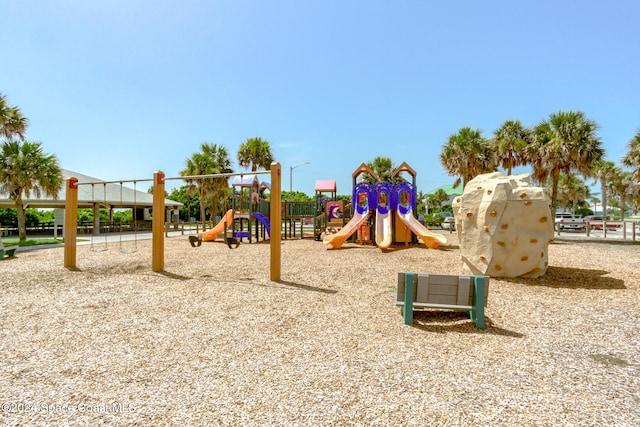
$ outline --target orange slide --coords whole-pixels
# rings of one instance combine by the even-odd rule
[[[433,233],[421,224],[413,215],[410,209],[409,212],[405,214],[398,212],[399,217],[408,227],[415,234],[423,241],[428,248],[434,249],[438,248],[438,246],[447,244],[447,240],[444,235]]]
[[[210,230],[203,232],[199,233],[199,236],[201,236],[203,241],[213,241],[221,234],[225,232],[225,223],[227,226],[231,226],[233,219],[233,209],[229,209],[226,213],[222,218],[216,225],[215,227]]]
[[[356,211],[351,219],[338,233],[326,235],[327,236],[323,239],[323,243],[328,246],[329,249],[337,249],[341,247],[347,238],[349,238],[367,218],[369,214],[368,208],[365,213],[360,213]]]

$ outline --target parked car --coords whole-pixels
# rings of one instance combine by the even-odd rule
[[[583,217],[575,216],[570,213],[556,213],[555,218],[555,223],[556,229],[561,230],[565,230],[569,229],[574,230],[585,230],[585,223]]]
[[[453,231],[457,230],[456,229],[455,222],[455,217],[451,216],[446,216],[441,224],[441,225],[443,229],[449,229]]]
[[[584,217],[585,224],[586,224],[593,229],[598,230],[602,230],[604,222],[604,216],[591,215]],[[617,222],[606,220],[606,228],[609,230],[615,230],[621,228],[622,225],[621,222]]]

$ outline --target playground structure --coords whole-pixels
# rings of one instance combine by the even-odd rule
[[[184,176],[172,178],[165,178],[164,172],[156,171],[152,180],[153,184],[153,210],[156,214],[152,215],[152,271],[157,272],[164,272],[164,256],[165,220],[166,214],[164,201],[165,187],[165,180],[181,180],[193,178],[215,178],[241,176],[246,175],[239,173],[217,174],[193,176]],[[66,180],[66,196],[64,218],[64,268],[77,269],[77,248],[76,244],[77,232],[78,186],[88,183],[79,183],[77,178],[71,177]],[[271,174],[271,186],[270,221],[276,224],[281,224],[281,164],[273,162],[270,171],[257,172],[253,174]],[[281,227],[275,227],[270,233],[270,280],[279,282],[281,274]],[[149,181],[142,179],[135,182]],[[132,182],[123,180],[117,182]]]
[[[266,190],[271,190],[271,184],[267,182],[259,182],[257,174],[239,175],[234,176],[231,184],[233,189],[232,208],[227,211],[216,225],[210,230],[198,234],[202,241],[216,241],[222,234],[226,242],[230,239],[238,243],[247,238],[250,244],[255,237],[256,241],[263,240],[270,235],[270,222],[268,217],[270,209],[270,202],[261,198]]]
[[[394,243],[402,243],[406,245],[413,240],[413,234],[418,237],[430,248],[436,248],[442,244],[446,244],[446,237],[431,232],[418,221],[415,215],[417,191],[415,182],[416,172],[404,162],[391,173],[399,184],[378,180],[376,175],[364,162],[352,173],[353,181],[352,204],[354,208],[354,213],[350,221],[335,233],[331,233],[329,227],[323,241],[329,248],[336,249],[340,248],[349,237],[358,230],[365,235],[365,230],[370,232],[373,228],[376,245],[382,250],[386,250]],[[358,177],[366,173],[377,183],[373,185],[365,182],[358,182]],[[409,173],[413,179],[411,183],[403,180],[400,175],[403,171]],[[366,222],[373,222],[374,228]]]
[[[231,240],[240,241],[246,238],[250,243],[268,239],[270,235],[273,222],[270,217],[272,198],[264,198],[264,193],[271,188],[269,182],[259,182],[254,175],[250,175],[235,176],[232,183],[233,189],[232,209],[228,210],[211,230],[199,233],[200,241],[221,241],[221,235],[225,241]],[[281,230],[283,239],[312,237],[318,239],[320,226],[316,223],[319,206],[325,207],[317,201],[296,201],[284,200],[280,202],[281,208]],[[333,190],[335,198],[335,181],[317,181],[333,183]],[[315,231],[313,235],[309,228],[313,226]]]
[[[314,240],[320,240],[322,234],[328,229],[341,228],[344,224],[344,208],[341,202],[335,201],[336,197],[337,189],[335,180],[317,180],[315,186],[315,202],[314,225]]]

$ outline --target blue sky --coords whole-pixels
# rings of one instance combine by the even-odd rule
[[[608,159],[619,164],[629,141],[640,127],[640,2],[635,0],[497,1],[259,0],[207,1],[119,0],[3,0],[0,31],[4,61],[0,69],[0,91],[30,119],[27,139],[42,142],[46,151],[57,155],[62,167],[107,180],[148,178],[157,169],[175,177],[203,141],[225,145],[235,163],[239,144],[256,135],[270,142],[276,159],[283,165],[283,189],[289,189],[290,167],[309,161],[293,171],[293,189],[312,195],[316,179],[336,179],[339,194],[351,194],[351,174],[357,166],[378,156],[390,156],[397,165],[404,161],[417,171],[418,190],[427,191],[454,181],[441,167],[438,157],[446,138],[464,126],[482,129],[486,138],[508,118],[533,126],[559,110],[581,110],[598,123]]]

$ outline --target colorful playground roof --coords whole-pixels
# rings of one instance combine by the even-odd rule
[[[258,179],[256,174],[251,174],[247,175],[238,175],[234,176],[232,181],[232,185],[237,186],[245,187],[258,186]]]
[[[319,192],[327,191],[336,192],[336,181],[334,180],[317,180],[315,186],[315,191],[321,191]]]
[[[238,175],[233,177],[232,182],[232,186],[249,187],[259,187],[262,192],[265,189],[271,190],[271,186],[270,182],[265,181],[259,182],[257,174],[250,174],[248,175]]]

